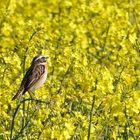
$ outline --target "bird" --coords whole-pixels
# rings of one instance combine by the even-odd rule
[[[48,73],[47,58],[49,58],[44,56],[40,54],[36,56],[35,56],[32,61],[31,65],[27,71],[24,77],[16,94],[12,99],[13,100],[17,99],[17,97],[18,97],[25,94],[28,90],[29,93],[33,93],[39,88],[43,85],[47,78]]]

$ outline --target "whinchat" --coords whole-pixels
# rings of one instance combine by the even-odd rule
[[[17,93],[12,99],[13,100],[14,100],[21,95],[25,94],[26,91],[33,92],[42,86],[45,81],[47,77],[48,72],[47,63],[47,58],[49,58],[42,55],[37,55],[39,56],[34,57],[34,59],[33,59],[30,67],[26,73],[22,81],[19,89]]]

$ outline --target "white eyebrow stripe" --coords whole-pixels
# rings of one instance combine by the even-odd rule
[[[39,58],[40,59],[45,56],[40,55],[42,56],[40,56],[36,59],[35,60],[36,62]]]

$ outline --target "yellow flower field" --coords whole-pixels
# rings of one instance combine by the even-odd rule
[[[140,1],[136,0],[74,0],[1,0],[0,3],[0,140],[91,140],[136,140],[140,139],[140,9]],[[48,65],[48,77],[44,85],[34,93],[34,97],[32,100],[28,93],[12,102],[12,98],[16,93],[20,85],[20,83],[32,60],[40,51],[44,56],[49,56]]]

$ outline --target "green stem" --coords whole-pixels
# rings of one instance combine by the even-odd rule
[[[93,95],[92,104],[90,112],[90,117],[88,129],[88,135],[87,140],[90,140],[90,136],[91,126],[92,121],[93,109],[95,102],[95,95]]]

